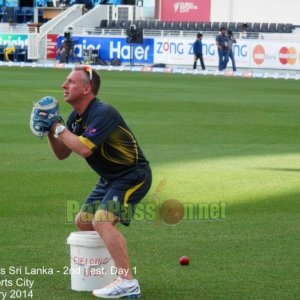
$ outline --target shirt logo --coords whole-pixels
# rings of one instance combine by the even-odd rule
[[[92,136],[96,133],[97,129],[96,131],[96,128],[93,128],[89,129],[86,133],[87,135]]]

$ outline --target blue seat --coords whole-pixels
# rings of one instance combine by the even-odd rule
[[[269,28],[269,32],[273,33],[277,32],[276,27],[277,26],[276,23],[270,23]]]
[[[33,8],[27,7],[25,8],[23,8],[23,10],[25,14],[24,19],[25,23],[29,22],[33,22],[34,13],[33,12]]]
[[[285,24],[284,29],[284,33],[292,33],[294,28],[294,26],[292,24],[288,23],[289,24]]]
[[[217,31],[217,33],[220,29],[220,22],[213,22],[212,25],[211,29],[212,27],[212,31]]]
[[[204,29],[204,22],[196,22],[195,25],[195,31],[203,31]]]
[[[269,24],[267,23],[262,23],[261,25],[260,32],[266,33],[269,32]]]
[[[181,30],[180,23],[179,21],[175,21],[174,23],[173,21],[173,30]]]
[[[181,22],[180,25],[180,30],[184,31],[188,30],[188,22]]]
[[[18,62],[26,62],[27,60],[27,46],[26,46],[23,48],[20,47],[22,46],[16,46],[16,50],[14,56],[14,60]]]
[[[204,22],[203,29],[205,31],[212,31],[212,23],[210,22]]]
[[[147,25],[147,29],[155,29],[155,22],[157,21],[153,20],[149,20]]]
[[[164,22],[162,21],[158,21],[157,20],[155,29],[159,30],[163,30],[164,24]]]
[[[147,29],[148,20],[141,20],[139,23],[139,28],[143,29]]]
[[[166,30],[172,30],[173,28],[173,23],[171,22],[165,22],[164,25],[163,29]]]
[[[0,7],[0,22],[3,22],[4,21],[5,9],[3,6],[1,9]]]
[[[25,13],[22,9],[19,9],[15,10],[15,19],[17,23],[24,23],[25,21]]]
[[[284,33],[284,27],[285,27],[284,23],[278,23],[276,29],[277,32],[280,33]]]
[[[3,61],[4,61],[4,48],[7,46],[0,45],[0,60]]]
[[[253,23],[252,30],[250,31],[255,32],[260,32],[260,25],[261,27],[260,23]]]

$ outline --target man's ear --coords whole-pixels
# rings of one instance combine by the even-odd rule
[[[91,84],[86,84],[84,88],[84,94],[86,95],[90,93],[91,91]]]

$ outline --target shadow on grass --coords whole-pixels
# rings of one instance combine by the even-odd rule
[[[254,168],[255,170],[270,171],[288,172],[300,172],[300,169],[298,168]]]

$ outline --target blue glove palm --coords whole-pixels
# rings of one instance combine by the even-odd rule
[[[33,134],[37,136],[42,136],[47,135],[50,131],[53,125],[57,122],[62,122],[63,124],[63,120],[60,115],[59,110],[58,103],[56,99],[50,96],[46,96],[37,102],[34,106],[31,114],[30,123],[30,127]]]

